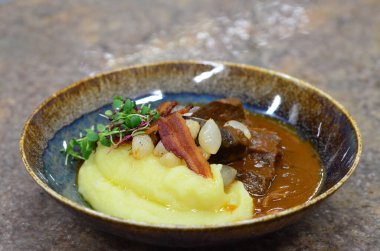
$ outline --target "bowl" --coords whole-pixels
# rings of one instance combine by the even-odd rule
[[[73,84],[51,96],[37,108],[26,122],[20,142],[21,156],[27,171],[38,185],[54,199],[86,223],[93,225],[98,229],[131,239],[165,246],[197,246],[226,243],[254,237],[277,230],[296,221],[336,191],[352,174],[359,161],[361,150],[361,137],[355,121],[343,107],[331,97],[307,83],[284,74],[251,66],[220,62],[192,61],[178,61],[134,66],[89,78]],[[320,156],[324,171],[324,179],[317,194],[310,200],[305,203],[275,214],[234,223],[205,226],[190,227],[173,225],[155,225],[116,218],[91,209],[78,194],[76,187],[77,166],[64,166],[64,155],[59,153],[63,139],[96,122],[98,112],[106,108],[116,94],[153,102],[168,98],[187,102],[192,101],[205,102],[222,97],[237,97],[259,112],[280,118],[290,124],[303,134],[313,145]]]

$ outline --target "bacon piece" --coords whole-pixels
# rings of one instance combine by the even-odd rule
[[[159,124],[155,123],[150,126],[152,127],[150,127],[144,132],[148,135],[149,135],[156,132],[157,130],[158,132],[158,125]],[[185,107],[177,111],[177,113],[184,114],[188,113],[191,110],[192,106],[189,106]]]
[[[193,107],[192,105],[189,105],[177,111],[175,111],[181,114],[185,114],[189,112]]]
[[[174,107],[177,106],[178,103],[175,101],[168,101],[161,103],[157,109],[156,110],[160,113],[160,117],[164,117],[170,114]],[[148,135],[152,134],[158,131],[158,124],[156,123],[154,123],[144,132]]]
[[[164,117],[165,116],[169,115],[174,107],[178,104],[176,101],[168,101],[161,103],[157,109],[157,110],[160,114],[160,115]]]
[[[149,135],[157,131],[158,131],[158,124],[153,124],[152,126],[148,128],[145,132],[148,136]]]
[[[197,147],[194,140],[191,136],[190,132],[187,126],[185,121],[180,113],[176,112],[164,117],[160,117],[158,121],[158,130],[163,144],[167,150],[172,152],[178,157],[184,159],[188,167],[196,173],[201,175],[207,178],[212,176],[211,169],[209,164]]]

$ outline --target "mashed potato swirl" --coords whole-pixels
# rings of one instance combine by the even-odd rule
[[[79,191],[95,210],[120,218],[155,224],[196,225],[211,225],[238,221],[251,218],[253,214],[253,201],[241,182],[237,181],[225,188],[220,172],[221,165],[211,164],[213,178],[207,179],[193,172],[184,165],[169,168],[161,164],[158,158],[152,154],[140,160],[134,158],[131,153],[130,146],[126,145],[113,150],[109,153],[109,148],[99,145],[96,150],[80,169],[78,179]]]

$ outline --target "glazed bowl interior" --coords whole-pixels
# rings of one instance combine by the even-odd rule
[[[335,191],[352,173],[358,162],[361,149],[361,140],[356,124],[344,108],[327,95],[306,83],[283,74],[248,66],[211,62],[168,62],[132,67],[101,75],[78,82],[60,91],[46,101],[35,111],[27,122],[20,142],[22,157],[28,172],[39,185],[54,198],[86,221],[96,225],[101,229],[123,236],[159,244],[176,245],[177,241],[182,240],[182,244],[189,245],[196,239],[200,245],[239,239],[258,235],[278,229],[294,221],[310,208]],[[318,153],[324,170],[323,181],[317,194],[313,199],[303,204],[276,214],[236,223],[213,226],[186,227],[182,226],[152,226],[148,224],[118,219],[92,210],[78,194],[76,184],[77,162],[65,166],[65,156],[58,151],[62,148],[63,140],[78,136],[81,130],[99,121],[97,114],[105,109],[116,95],[124,96],[152,102],[159,102],[166,99],[175,99],[185,103],[193,102],[204,103],[220,97],[235,97],[241,99],[249,109],[280,119],[291,125],[304,137],[310,141]],[[225,231],[230,231],[229,238],[225,238]]]

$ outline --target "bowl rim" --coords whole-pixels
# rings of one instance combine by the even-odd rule
[[[312,85],[307,82],[284,73],[251,65],[235,63],[223,61],[189,60],[176,60],[172,61],[161,61],[152,63],[140,64],[136,64],[101,73],[81,79],[55,92],[38,106],[28,118],[24,125],[19,143],[21,158],[25,166],[26,170],[36,183],[46,192],[55,199],[68,207],[76,210],[89,216],[115,223],[147,228],[173,230],[194,231],[208,229],[212,229],[231,228],[272,221],[288,216],[292,215],[316,204],[333,194],[337,189],[341,187],[354,172],[359,162],[362,151],[362,138],[357,123],[346,109],[337,101],[328,94]],[[309,89],[321,96],[325,98],[339,109],[347,118],[354,130],[358,145],[354,161],[351,166],[346,175],[339,180],[336,184],[326,191],[301,204],[280,212],[260,217],[236,222],[211,225],[199,225],[191,226],[176,224],[154,224],[132,220],[128,220],[112,216],[81,205],[67,198],[53,190],[38,177],[31,167],[27,159],[25,151],[26,137],[26,133],[35,115],[49,103],[57,97],[74,88],[90,80],[100,78],[107,75],[138,68],[151,67],[157,67],[163,65],[179,65],[177,64],[188,65],[202,65],[215,66],[215,64],[221,64],[228,67],[233,67],[247,70],[253,72],[258,72],[285,79],[302,88]]]

